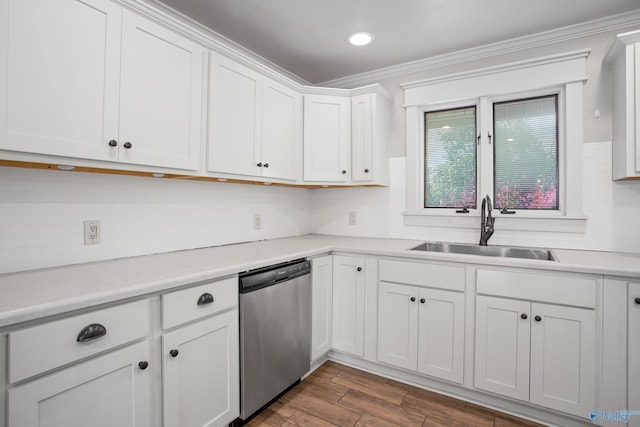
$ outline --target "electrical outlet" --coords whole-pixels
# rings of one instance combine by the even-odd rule
[[[89,245],[100,244],[101,240],[100,221],[98,220],[93,220],[89,221],[83,221],[84,227],[84,245]]]
[[[357,221],[356,211],[349,211],[348,213],[348,217],[349,225],[356,225]]]
[[[260,230],[262,225],[262,223],[261,214],[254,214],[253,225],[254,230]]]

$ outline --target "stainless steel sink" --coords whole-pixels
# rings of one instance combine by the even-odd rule
[[[540,260],[557,261],[552,251],[545,249],[536,249],[519,247],[497,246],[483,246],[467,244],[448,243],[436,242],[426,242],[410,249],[412,250],[432,252],[449,253],[471,255],[476,255],[494,257],[501,257]]]

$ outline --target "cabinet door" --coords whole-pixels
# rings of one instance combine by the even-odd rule
[[[349,166],[349,151],[351,134],[350,127],[351,116],[350,111],[350,101],[349,97],[322,95],[306,95],[304,99],[304,180],[309,181],[334,182],[346,182],[350,173]]]
[[[122,47],[122,64],[120,98],[120,137],[118,149],[120,162],[195,170],[199,168],[201,133],[203,61],[204,49],[199,45],[166,28],[125,10],[123,16]],[[132,147],[127,148],[127,141]]]
[[[454,292],[431,289],[420,289],[418,340],[418,371],[424,374],[459,383],[463,382],[464,346],[464,329],[465,295],[461,292]]]
[[[477,296],[476,301],[475,382],[475,387],[513,398],[529,401],[529,366],[530,344],[530,302],[483,296]],[[521,318],[524,313],[527,319]]]
[[[351,101],[352,129],[352,137],[351,141],[352,149],[352,181],[357,182],[367,182],[372,181],[373,171],[373,150],[372,95],[366,94],[364,95],[354,96]]]
[[[640,360],[640,282],[636,283],[629,283],[628,329],[628,409],[640,408],[640,363],[637,362]],[[629,427],[640,427],[640,416],[636,415],[631,417]]]
[[[333,341],[332,348],[359,356],[364,356],[364,324],[365,280],[364,258],[335,255],[333,261],[334,265],[333,284]]]
[[[595,314],[593,310],[534,303],[531,312],[533,318],[531,322],[531,389],[530,402],[587,418],[595,403]]]
[[[4,0],[0,5],[0,113],[0,149],[102,160],[115,159],[117,153],[107,145],[109,140],[118,138],[118,104],[120,61],[121,8],[109,0]]]
[[[419,288],[395,283],[379,282],[378,343],[378,360],[392,365],[411,370],[417,370],[418,364],[417,358],[418,352],[417,346],[418,338],[418,306]]]
[[[329,351],[331,347],[332,317],[332,308],[333,256],[327,256],[318,258],[312,260],[312,338],[311,361],[315,360]]]
[[[261,140],[262,144],[260,157],[255,159],[257,163],[262,163],[262,176],[267,177],[293,180],[297,180],[300,161],[299,157],[301,152],[302,144],[301,138],[302,110],[300,94],[289,88],[264,77],[262,95],[262,133]]]
[[[144,342],[90,360],[72,367],[8,390],[8,427],[87,427],[117,427],[151,427],[150,384],[157,371],[152,365],[145,369],[141,369],[139,362],[149,362],[149,344]]]
[[[164,421],[164,427],[202,427],[225,426],[239,416],[239,359],[238,310],[232,310],[166,334],[162,338]]]
[[[210,52],[209,110],[208,160],[207,167],[209,171],[259,176],[262,168],[257,166],[255,159],[261,159],[261,145],[260,134],[262,95],[260,74],[222,55]]]

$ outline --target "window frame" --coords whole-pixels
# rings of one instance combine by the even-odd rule
[[[586,58],[591,50],[583,50],[459,73],[401,85],[405,93],[407,155],[406,160],[406,202],[405,225],[463,228],[478,228],[479,208],[469,210],[468,214],[455,213],[455,209],[424,208],[424,116],[426,112],[476,105],[481,139],[478,149],[477,206],[485,194],[493,195],[493,146],[488,147],[487,130],[493,131],[493,103],[549,95],[558,95],[558,154],[559,210],[518,210],[515,215],[501,214],[495,209],[494,216],[498,217],[501,229],[536,231],[585,232],[586,218],[582,212],[582,194],[583,98],[582,87],[587,78],[585,72]],[[566,161],[570,157],[579,161]]]

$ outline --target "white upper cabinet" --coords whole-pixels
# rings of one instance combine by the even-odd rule
[[[351,148],[352,166],[351,179],[354,183],[388,185],[389,175],[387,144],[390,121],[390,104],[388,98],[380,92],[352,96],[351,100],[352,128]]]
[[[260,168],[255,161],[256,153],[260,152],[261,136],[260,132],[261,114],[261,75],[254,71],[222,55],[211,51],[210,58],[210,82],[208,154],[208,170],[212,171],[248,175],[260,175]]]
[[[331,94],[332,90],[328,89],[327,94],[317,93],[305,95],[304,108],[304,180],[311,183],[367,185],[388,185],[389,171],[387,148],[390,120],[390,100],[379,84],[347,91],[344,95]]]
[[[0,23],[9,30],[0,35],[0,77],[5,83],[0,90],[0,149],[41,154],[196,170],[199,164],[203,47],[157,24],[153,23],[106,0],[62,0],[54,2],[43,0],[9,0],[0,5]]]
[[[350,167],[351,112],[350,98],[346,96],[326,95],[318,95],[314,94],[304,96],[304,180],[331,183],[347,183],[351,172]]]
[[[262,139],[261,152],[256,154],[256,160],[262,164],[262,176],[266,177],[293,180],[297,180],[300,162],[301,148],[302,112],[301,95],[292,89],[265,77],[263,81],[262,110]]]
[[[204,49],[199,45],[157,24],[125,10],[123,14],[121,78],[120,85],[120,120],[119,161],[129,163],[198,170],[201,139],[203,64]]]
[[[208,171],[291,180],[298,179],[301,117],[301,96],[296,91],[263,76],[259,73],[222,55],[212,52],[210,64],[209,136],[208,141]]]
[[[620,34],[605,59],[606,62],[612,65],[613,75],[613,126],[612,165],[613,179],[619,179],[640,178],[640,30],[627,33]]]
[[[109,140],[118,138],[121,8],[109,0],[58,0],[8,0],[0,3],[0,75],[0,137],[0,149],[111,161],[113,154],[108,145]]]

